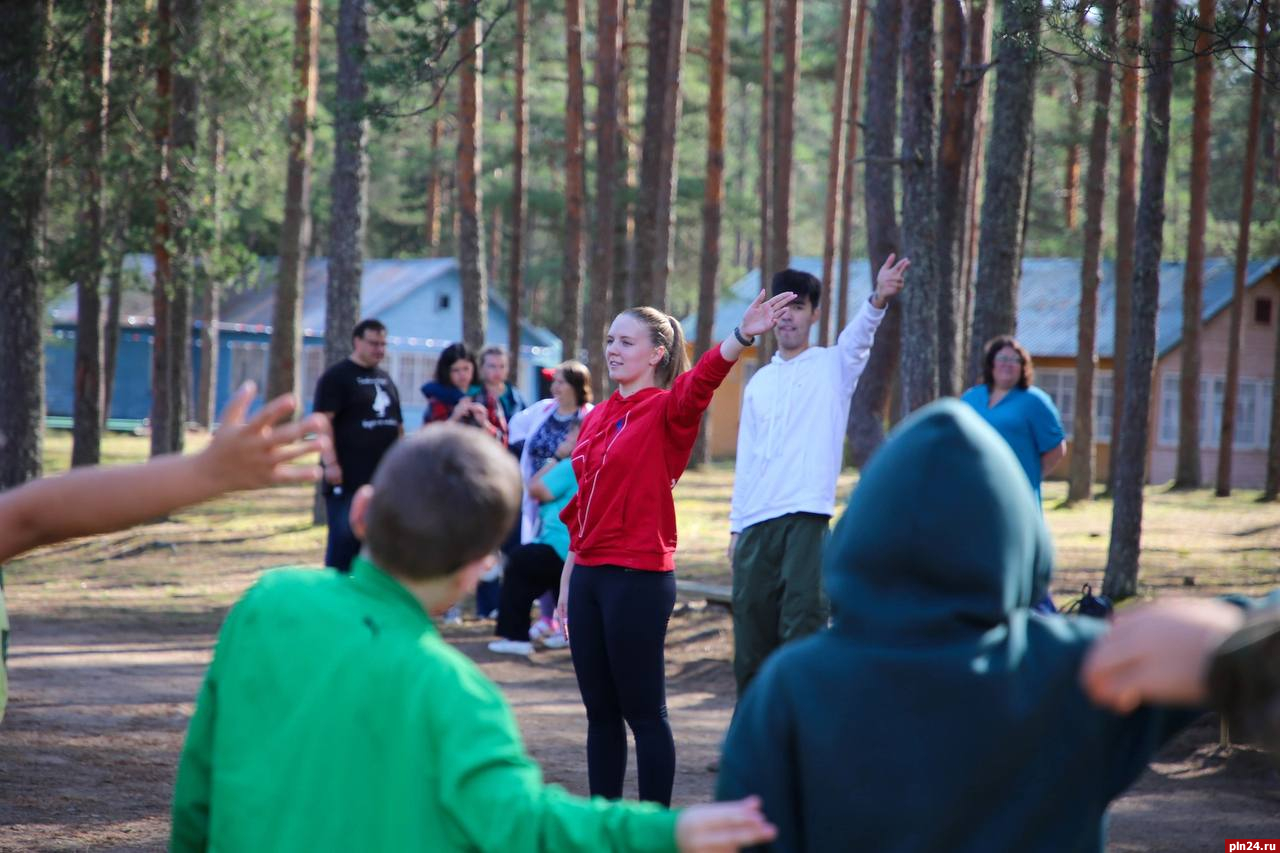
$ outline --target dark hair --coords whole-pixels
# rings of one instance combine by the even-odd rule
[[[459,342],[450,345],[443,350],[437,362],[435,372],[435,380],[442,385],[451,385],[450,372],[455,363],[461,360],[468,360],[473,365],[473,379],[478,373],[475,362],[465,343]]]
[[[821,282],[814,276],[805,272],[789,268],[778,272],[773,276],[771,285],[772,297],[787,292],[796,293],[800,299],[807,298],[814,309],[819,307],[821,292]]]
[[[664,357],[655,368],[655,382],[661,388],[666,389],[670,387],[676,377],[689,369],[690,364],[682,328],[677,319],[656,308],[644,306],[631,308],[622,313],[634,317],[649,328],[651,336],[652,346],[664,348]]]
[[[423,581],[451,573],[497,549],[509,533],[518,515],[521,495],[521,475],[513,456],[484,432],[448,422],[397,441],[384,456],[373,477],[374,493],[368,510],[365,543],[375,563],[391,574]]]
[[[568,360],[557,366],[555,370],[561,373],[566,383],[573,387],[577,404],[580,408],[593,400],[593,395],[590,385],[590,372],[586,365],[576,360]]]
[[[1032,358],[1029,352],[1012,335],[1001,335],[991,339],[985,345],[983,363],[983,383],[990,389],[994,384],[993,370],[994,360],[998,352],[1006,347],[1014,349],[1018,354],[1021,360],[1021,375],[1016,387],[1025,390],[1033,384],[1034,378],[1034,367]]]
[[[379,320],[372,318],[367,318],[360,321],[354,328],[352,332],[352,340],[359,339],[363,339],[364,333],[369,330],[385,333],[387,330],[385,325]]]

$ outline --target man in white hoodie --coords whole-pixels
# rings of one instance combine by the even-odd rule
[[[777,351],[770,363],[757,371],[746,387],[740,419],[728,551],[733,574],[734,669],[740,696],[767,656],[780,645],[818,630],[827,623],[827,605],[821,589],[822,552],[834,508],[836,481],[841,467],[850,400],[868,360],[874,337],[890,300],[900,291],[910,260],[890,255],[878,273],[874,292],[831,348],[810,345],[811,328],[820,320],[820,281],[810,274],[790,269],[775,274],[771,293],[797,292],[776,328]]]

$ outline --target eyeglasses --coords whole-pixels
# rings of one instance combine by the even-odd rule
[[[994,362],[998,364],[1015,364],[1020,365],[1023,363],[1021,357],[1013,356],[998,355],[994,358]]]

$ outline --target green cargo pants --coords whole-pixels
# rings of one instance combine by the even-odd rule
[[[810,513],[792,513],[752,525],[740,533],[734,553],[732,594],[734,637],[734,672],[740,697],[770,652],[784,643],[814,633],[827,625],[829,607],[822,587],[821,574],[823,552],[829,529],[829,516]]]

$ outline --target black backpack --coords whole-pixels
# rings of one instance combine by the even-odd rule
[[[1082,588],[1081,597],[1062,610],[1065,615],[1078,615],[1104,619],[1110,618],[1114,610],[1114,606],[1110,598],[1104,595],[1093,596],[1090,584],[1085,583]]]

